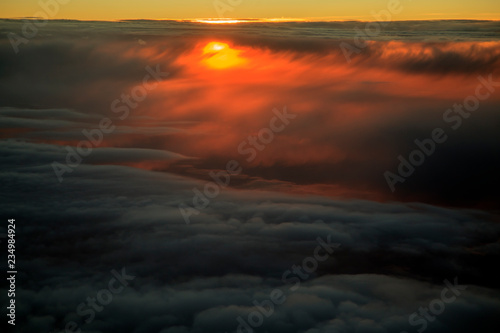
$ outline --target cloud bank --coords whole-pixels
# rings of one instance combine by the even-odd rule
[[[492,268],[500,256],[498,131],[500,98],[498,93],[500,46],[497,21],[393,22],[347,61],[340,44],[355,42],[357,28],[363,27],[364,22],[259,23],[214,27],[197,23],[164,21],[89,22],[52,21],[15,55],[7,33],[21,29],[23,21],[0,21],[0,210],[5,219],[16,217],[19,266],[17,304],[19,332],[60,332],[73,320],[84,333],[143,332],[180,333],[237,332],[240,318],[247,319],[278,287],[287,299],[253,331],[299,333],[346,332],[415,332],[424,327],[421,314],[418,325],[410,320],[412,314],[440,299],[447,279],[468,287],[440,314],[425,322],[425,332],[496,332],[500,296],[497,285],[500,275]],[[406,156],[436,128],[442,128],[449,138],[392,194],[383,177],[385,170],[398,170],[398,155]],[[191,205],[195,189],[203,189],[213,172],[223,170],[231,159],[239,162],[243,171],[186,225],[178,205]],[[124,269],[136,278],[91,320],[78,312],[79,305],[108,287],[113,271]],[[490,96],[453,131],[442,114],[475,93],[481,78],[492,78]],[[245,60],[242,66],[221,70],[207,67],[202,49],[211,41],[225,43]],[[341,246],[306,277],[283,279],[284,273],[313,255],[319,238]],[[240,143],[253,141],[284,107],[296,116],[261,149],[254,145],[255,159],[241,150]],[[53,164],[70,165],[68,153],[82,148],[82,142],[92,142],[92,150],[58,181]],[[143,98],[134,98],[150,67],[168,74]],[[102,132],[102,121],[113,124],[113,130]]]

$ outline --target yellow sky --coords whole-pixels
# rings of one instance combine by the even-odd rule
[[[103,20],[132,19],[136,18],[151,19],[230,18],[328,18],[334,20],[354,19],[359,20],[374,20],[371,12],[378,12],[392,8],[396,9],[392,15],[391,20],[440,19],[500,19],[500,0],[338,0],[141,0],[58,0],[30,0],[1,0],[0,5],[0,17],[6,18],[38,16],[45,11],[50,18],[60,19]]]

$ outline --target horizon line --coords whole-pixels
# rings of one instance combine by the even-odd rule
[[[48,21],[66,21],[89,22],[114,22],[141,21],[170,22],[210,24],[230,24],[253,23],[318,23],[351,22],[377,22],[381,23],[402,22],[415,22],[450,21],[461,21],[494,22],[500,21],[498,18],[493,19],[463,18],[440,18],[418,19],[394,20],[383,21],[377,20],[370,20],[346,18],[346,19],[324,17],[302,18],[285,18],[280,18],[188,18],[184,19],[162,18],[134,18],[112,19],[81,19],[67,18],[45,19]],[[4,18],[0,17],[0,20],[13,20],[17,21],[22,20],[39,20],[44,18],[40,17],[27,16],[25,17],[8,17]]]

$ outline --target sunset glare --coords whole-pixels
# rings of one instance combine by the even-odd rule
[[[224,69],[238,66],[243,64],[247,61],[240,56],[241,51],[231,48],[228,44],[224,43],[216,42],[211,42],[205,46],[203,50],[203,55],[205,56],[203,62],[212,68],[217,69]]]

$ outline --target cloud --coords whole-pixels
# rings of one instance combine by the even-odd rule
[[[348,64],[339,46],[343,42],[352,42],[360,22],[273,23],[212,27],[192,23],[135,21],[110,23],[66,21],[51,22],[15,56],[4,32],[20,29],[21,21],[2,20],[0,47],[0,171],[0,211],[8,218],[16,218],[20,262],[17,296],[19,331],[24,332],[62,330],[67,321],[76,320],[84,332],[147,332],[180,333],[235,332],[238,318],[255,311],[254,301],[262,302],[278,287],[288,296],[257,332],[313,333],[334,332],[412,332],[408,316],[440,295],[444,280],[456,277],[469,288],[428,327],[427,332],[495,332],[499,306],[498,275],[492,268],[500,254],[500,229],[496,210],[498,191],[498,95],[494,94],[455,131],[447,130],[448,141],[392,196],[383,178],[384,171],[397,169],[398,155],[408,155],[415,147],[414,140],[427,138],[435,127],[445,127],[443,112],[476,91],[477,75],[498,74],[499,47],[495,22],[393,22]],[[212,171],[222,170],[233,159],[241,163],[242,172],[187,225],[178,209],[180,204],[193,205],[194,188],[203,191]],[[81,131],[96,129],[105,116],[117,126],[60,184],[50,164],[67,160],[66,146],[74,147],[87,137]],[[113,269],[123,268],[137,278],[88,324],[75,312],[78,306],[107,286]],[[147,67],[158,64],[171,74],[123,119],[112,109],[112,103],[142,83]],[[200,48],[213,39],[225,41],[248,60],[245,67],[216,71],[203,65]],[[292,292],[293,282],[283,280],[283,273],[312,255],[319,237],[342,245]],[[238,146],[270,126],[274,107],[282,111],[285,105],[296,117],[262,149],[255,148],[256,158],[249,162]]]
[[[37,277],[19,276],[19,312],[22,328],[61,329],[66,321],[81,318],[73,314],[79,304],[102,289],[110,278],[110,270],[125,267],[130,274],[137,276],[132,285],[103,310],[91,324],[81,324],[89,332],[113,332],[128,327],[136,331],[165,330],[195,332],[235,331],[237,318],[253,311],[253,300],[263,301],[273,288],[279,287],[288,292],[289,298],[265,323],[261,330],[292,332],[327,332],[332,329],[372,331],[408,331],[408,315],[440,295],[443,280],[459,276],[459,282],[472,286],[459,301],[451,305],[430,331],[437,332],[452,328],[460,332],[479,320],[485,332],[492,326],[499,300],[495,293],[498,276],[492,273],[490,263],[498,258],[500,228],[489,220],[494,217],[487,212],[449,209],[421,204],[381,203],[366,201],[342,201],[319,197],[307,197],[267,192],[227,190],[187,226],[178,211],[178,204],[192,199],[192,188],[204,183],[168,174],[120,166],[96,166],[83,164],[62,184],[57,183],[50,167],[37,162],[50,159],[60,150],[50,145],[18,143],[19,149],[4,148],[0,160],[3,171],[0,175],[4,187],[1,208],[6,215],[16,214],[19,242],[23,245],[24,271],[37,271]],[[288,291],[292,284],[282,282],[282,273],[312,254],[318,237],[325,238],[342,245],[329,260],[321,264],[316,273],[303,282],[298,292]],[[457,314],[467,311],[460,328],[456,323]],[[17,168],[10,168],[20,156],[24,156]]]

